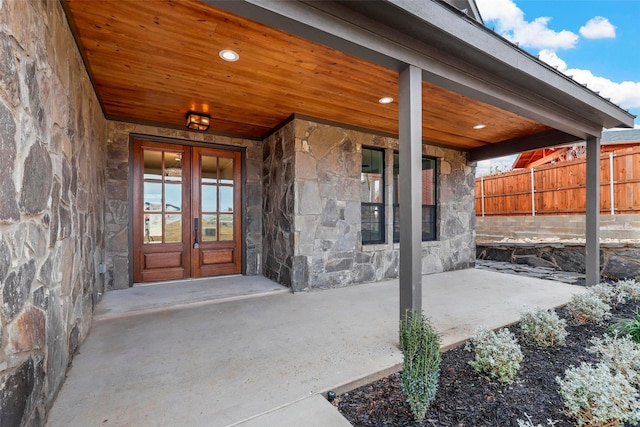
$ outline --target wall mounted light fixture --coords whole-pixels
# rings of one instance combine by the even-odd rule
[[[205,114],[190,111],[186,115],[187,122],[186,125],[189,129],[204,131],[208,130],[210,123],[210,116]]]

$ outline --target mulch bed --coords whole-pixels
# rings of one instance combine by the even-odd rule
[[[573,426],[571,422],[563,413],[563,404],[558,392],[559,388],[555,380],[557,376],[562,376],[565,370],[584,361],[595,361],[596,357],[586,352],[591,337],[602,336],[606,331],[607,325],[567,326],[567,346],[542,349],[525,344],[517,324],[509,328],[518,338],[524,357],[517,381],[511,385],[504,385],[480,376],[468,363],[473,357],[473,353],[465,350],[463,345],[445,352],[442,356],[440,379],[437,395],[422,423],[414,422],[400,385],[400,374],[395,374],[336,397],[333,403],[346,418],[355,426],[518,426],[517,419],[525,419],[525,414],[529,415],[534,423],[546,425],[548,419],[554,421],[556,427]],[[631,318],[638,303],[627,303],[611,311],[614,318]],[[557,314],[568,320],[568,316],[564,309],[559,309]]]

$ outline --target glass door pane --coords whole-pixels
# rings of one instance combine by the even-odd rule
[[[230,158],[206,155],[202,155],[200,159],[201,176],[200,181],[200,218],[202,218],[202,228],[200,232],[200,240],[204,242],[226,241],[233,240],[234,232],[234,160]]]
[[[143,187],[143,209],[144,215],[143,244],[173,243],[182,241],[182,216],[183,206],[182,181],[183,177],[182,162],[182,152],[176,152],[144,148],[143,153],[144,168]]]

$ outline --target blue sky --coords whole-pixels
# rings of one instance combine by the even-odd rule
[[[636,115],[640,115],[640,0],[475,0],[486,25],[532,54],[537,55],[543,60],[593,90]],[[509,159],[502,161],[492,161],[503,169],[510,164]],[[488,167],[488,162],[480,162],[478,176]],[[636,118],[636,128],[640,123]]]

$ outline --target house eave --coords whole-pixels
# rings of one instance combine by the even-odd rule
[[[550,127],[583,139],[600,133],[602,127],[633,127],[634,116],[532,56],[471,18],[436,0],[421,1],[403,0],[368,1],[296,1],[250,0],[238,1],[204,0],[209,4],[337,49],[391,69],[399,70],[405,64],[415,65],[423,70],[423,79],[445,88],[531,119]]]

